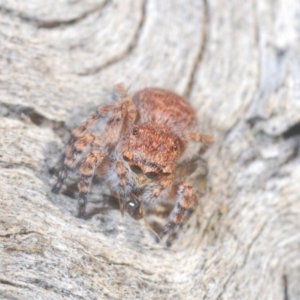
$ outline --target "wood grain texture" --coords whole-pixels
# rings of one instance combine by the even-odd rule
[[[0,299],[299,299],[300,261],[300,154],[300,35],[299,26],[300,2],[296,0],[262,0],[248,1],[204,0],[200,1],[118,0],[60,0],[54,1],[30,0],[24,1],[0,0],[0,261]],[[98,214],[86,220],[77,219],[75,194],[71,191],[55,196],[50,191],[54,179],[49,171],[54,166],[71,129],[87,116],[91,108],[108,101],[109,92],[116,82],[124,82],[130,93],[147,86],[165,87],[187,97],[196,109],[202,130],[214,135],[216,142],[207,155],[210,172],[208,193],[201,201],[201,206],[170,249],[156,243],[143,221],[136,222],[127,216],[123,218],[107,199],[105,187],[95,187],[91,194],[90,210],[104,203]],[[70,185],[78,178],[75,173],[69,180]]]

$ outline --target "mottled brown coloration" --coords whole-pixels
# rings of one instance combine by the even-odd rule
[[[148,122],[143,124],[134,126],[132,130],[126,133],[123,138],[122,147],[124,149],[123,156],[126,156],[128,160],[131,157],[130,161],[140,167],[143,173],[148,173],[153,172],[159,175],[163,173],[171,173],[181,153],[180,147],[179,138],[172,133],[168,128],[164,127],[157,123]]]
[[[100,175],[110,188],[112,193],[119,199],[122,215],[125,209],[135,220],[144,217],[148,207],[158,202],[169,202],[173,205],[166,224],[159,232],[160,237],[170,233],[187,220],[193,207],[198,203],[199,199],[205,192],[207,169],[206,162],[198,155],[187,161],[179,163],[180,158],[184,153],[189,141],[202,143],[201,153],[214,141],[212,137],[196,131],[196,118],[194,110],[183,98],[169,91],[155,88],[148,88],[136,93],[132,101],[123,85],[119,84],[115,86],[113,97],[118,102],[101,107],[85,122],[73,131],[70,140],[58,165],[58,180],[52,191],[58,192],[67,176],[67,170],[74,168],[80,160],[82,155],[85,155],[80,170],[82,176],[78,185],[79,193],[79,216],[84,217],[87,196],[94,174]],[[106,122],[101,132],[89,133],[100,118],[104,118]]]
[[[166,90],[155,88],[148,88],[136,93],[133,98],[133,100],[140,114],[140,123],[153,122],[158,123],[164,127],[171,128],[173,132],[179,134],[187,130],[191,130],[196,124],[196,117],[195,112],[189,104],[182,98],[176,94],[169,91],[166,94]]]
[[[73,139],[76,139],[80,137],[90,128],[96,123],[98,118],[98,114],[96,113],[95,113],[86,121],[78,127],[72,131],[71,141],[73,137]]]
[[[74,144],[74,148],[78,151],[82,152],[83,151],[89,146],[92,147],[100,147],[101,145],[101,139],[98,135],[94,134],[87,134],[77,140]]]
[[[103,154],[101,152],[97,151],[91,151],[86,157],[82,163],[81,166],[80,170],[82,175],[88,176],[92,175],[95,169],[95,166],[101,162],[103,158]]]

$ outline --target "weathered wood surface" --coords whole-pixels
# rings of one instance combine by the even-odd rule
[[[209,0],[197,1],[122,0],[56,1],[30,0],[25,1],[1,0],[0,7],[0,210],[0,299],[300,299],[300,167],[299,144],[300,100],[300,33],[299,28],[300,2],[296,0],[267,0],[245,1]],[[169,250],[156,243],[144,224],[126,217],[122,219],[117,209],[109,209],[88,220],[75,219],[76,201],[66,195],[52,195],[50,190],[54,180],[48,171],[55,164],[70,129],[89,113],[91,108],[104,102],[108,92],[116,82],[124,82],[131,92],[146,86],[158,86],[171,89],[188,98],[199,113],[201,128],[215,136],[216,142],[207,155],[210,168],[209,191],[198,211]],[[90,198],[100,198],[98,190]]]

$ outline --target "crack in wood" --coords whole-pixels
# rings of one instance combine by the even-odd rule
[[[0,284],[8,285],[19,288],[29,288],[25,285],[16,283],[9,280],[3,279],[0,278]]]
[[[245,266],[249,256],[250,251],[254,244],[258,239],[261,235],[266,225],[266,223],[264,223],[261,227],[257,233],[251,241],[249,245],[247,247],[244,258],[243,262],[243,266]]]
[[[35,234],[42,235],[41,233],[34,231],[24,231],[26,230],[22,231],[22,229],[20,232],[5,234],[7,235],[0,235],[0,237],[4,238],[8,238],[18,235],[24,235]]]
[[[282,134],[283,138],[286,139],[300,135],[300,120],[299,122],[293,125]]]
[[[82,72],[77,73],[77,75],[82,76],[87,76],[94,75],[101,72],[102,71],[112,65],[120,61],[131,54],[138,44],[140,39],[141,33],[143,30],[145,22],[146,16],[146,14],[147,0],[144,0],[142,7],[142,15],[135,34],[132,40],[128,45],[124,52],[106,61],[105,63]]]
[[[288,279],[286,274],[283,274],[283,278],[282,276],[283,282],[283,288],[284,300],[289,300],[288,285]]]
[[[72,18],[68,20],[54,20],[56,19],[46,21],[33,17],[6,7],[4,6],[0,6],[0,13],[15,16],[13,17],[17,17],[22,21],[34,25],[38,28],[52,29],[55,28],[63,26],[68,26],[72,25],[81,21],[90,15],[99,10],[103,10],[107,5],[107,4],[111,1],[107,0],[103,2],[103,3],[84,12],[80,15],[76,17]]]
[[[221,292],[217,295],[216,299],[218,300],[222,298],[221,297],[225,294],[224,293],[226,290],[226,286],[227,288],[228,284],[233,276],[236,274],[237,270],[237,268],[234,269],[234,270],[228,277],[223,285]]]
[[[1,104],[0,109],[0,117],[4,117],[18,120],[24,122],[24,117],[29,119],[31,123],[39,127],[46,127],[51,129],[61,138],[67,135],[70,133],[66,126],[65,122],[61,121],[57,121],[49,119],[35,110],[34,108],[28,106],[8,104],[4,103],[0,103]]]
[[[58,294],[62,294],[67,296],[71,296],[77,299],[87,299],[77,294],[72,293],[71,291],[64,288],[58,288],[55,286],[51,284],[46,282],[45,280],[40,280],[42,279],[34,278],[36,279],[31,279],[27,281],[30,283],[46,290],[51,290],[56,293]]]
[[[217,300],[221,299],[222,296],[224,296],[224,291],[225,293],[226,289],[232,278],[237,272],[239,270],[245,266],[248,259],[250,250],[255,242],[256,242],[261,235],[263,230],[265,226],[265,224],[263,224],[256,235],[255,236],[247,247],[245,254],[245,255],[242,266],[237,266],[228,277],[223,285],[222,290],[218,295],[216,298]]]
[[[186,86],[185,90],[183,94],[184,97],[189,98],[191,94],[192,88],[195,81],[196,74],[202,61],[207,48],[208,42],[208,35],[210,20],[209,15],[208,0],[202,0],[204,9],[203,18],[203,28],[201,33],[202,37],[202,43],[200,47],[197,55],[190,75],[189,76],[188,82]]]

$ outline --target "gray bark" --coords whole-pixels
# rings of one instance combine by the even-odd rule
[[[0,299],[300,299],[300,259],[300,167],[299,145],[300,121],[300,61],[299,26],[300,2],[296,0],[280,0],[230,1],[222,0],[184,1],[134,0],[54,1],[32,0],[22,1],[0,0],[0,241]],[[108,206],[88,220],[76,219],[76,198],[69,194],[53,195],[50,190],[55,178],[48,172],[57,160],[71,128],[85,118],[93,107],[104,103],[110,90],[116,82],[124,82],[130,93],[147,86],[156,86],[170,89],[186,97],[198,112],[201,130],[214,135],[216,142],[206,156],[210,168],[209,189],[199,208],[170,248],[157,244],[143,222],[137,222],[126,216],[122,218],[119,211]],[[104,187],[93,189],[91,200],[102,203]]]

